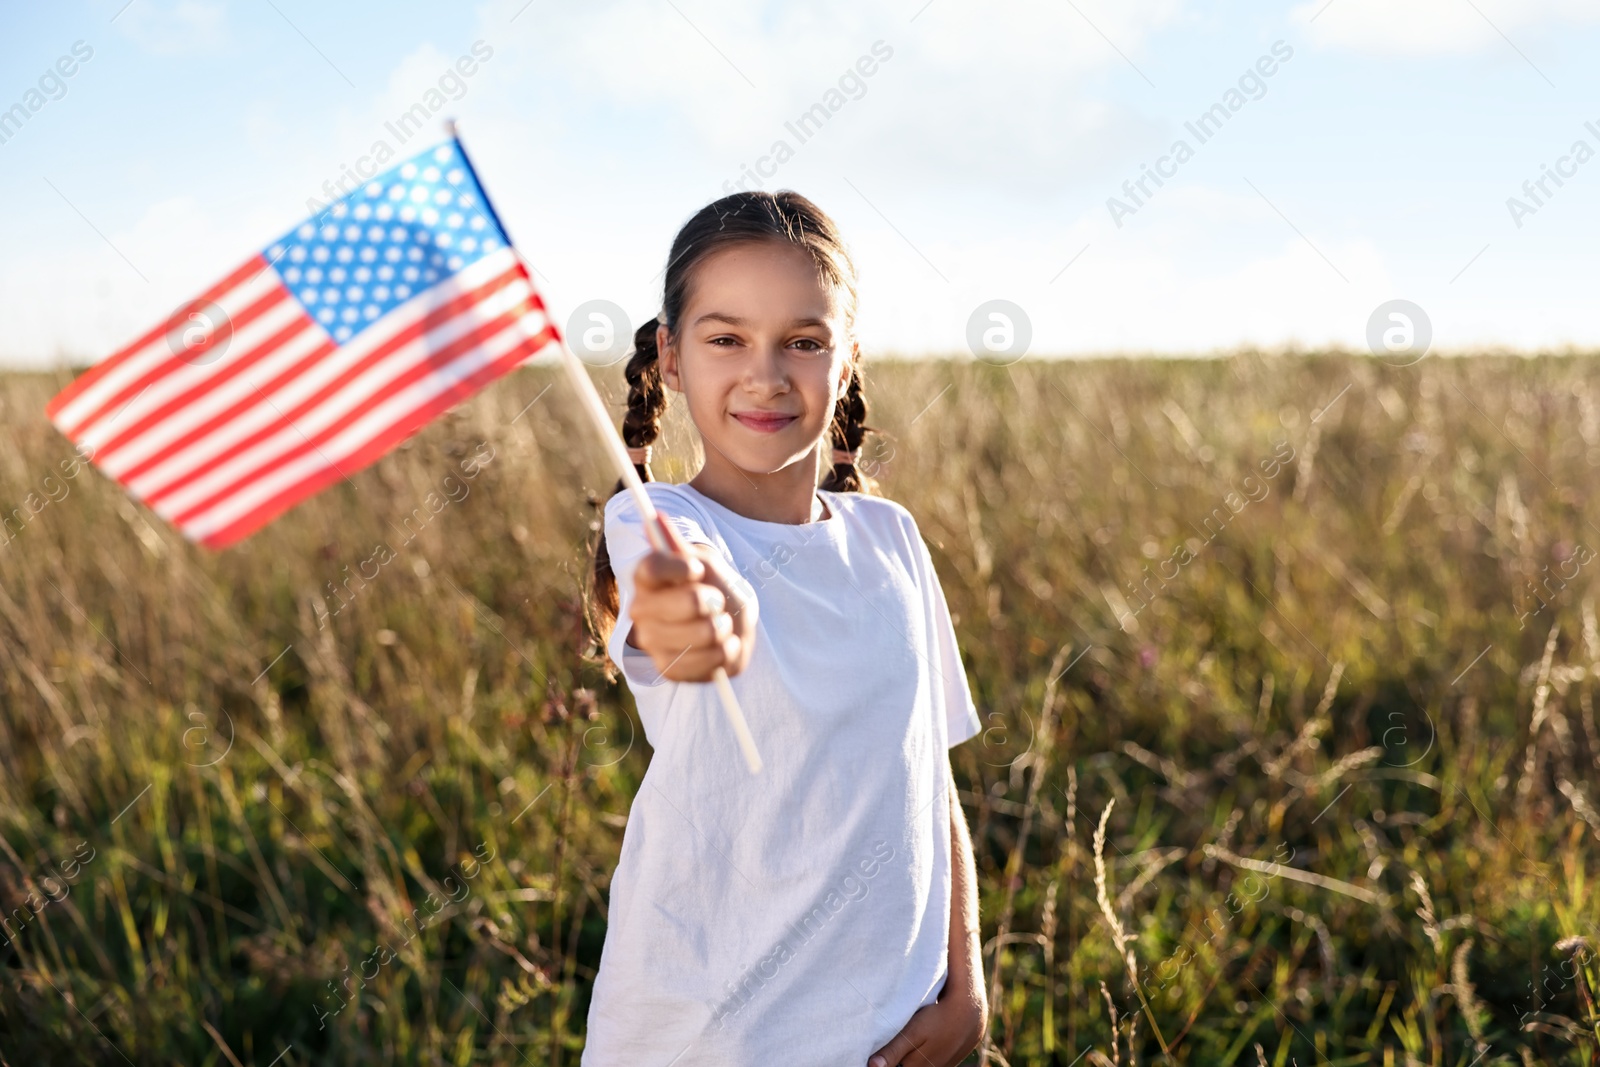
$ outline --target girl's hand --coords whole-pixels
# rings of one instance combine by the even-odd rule
[[[948,985],[935,1004],[921,1007],[889,1043],[869,1057],[868,1067],[956,1067],[979,1043],[986,1025],[987,1007],[972,997],[958,992]]]
[[[757,612],[754,602],[745,602],[738,591],[737,577],[724,557],[709,545],[686,543],[658,512],[657,521],[671,548],[670,553],[653,551],[641,559],[634,573],[634,595],[628,612],[632,625],[624,643],[648,653],[663,676],[671,681],[710,681],[719,666],[732,677],[747,667],[753,647]]]

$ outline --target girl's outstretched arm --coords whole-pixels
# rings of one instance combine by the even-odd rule
[[[869,1058],[868,1067],[955,1067],[980,1043],[988,1021],[988,1003],[983,983],[975,863],[966,817],[955,792],[953,773],[947,771],[951,832],[952,887],[947,979],[936,1003],[919,1009],[901,1031],[889,1043]]]

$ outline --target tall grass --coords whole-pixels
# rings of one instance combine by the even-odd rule
[[[1339,356],[1293,359],[1249,353],[1208,363],[876,364],[867,387],[878,438],[864,462],[917,517],[944,580],[986,730],[953,754],[978,856],[993,1020],[983,1056],[996,1063],[1594,1064],[1600,1044],[1600,915],[1587,866],[1600,858],[1600,732],[1593,701],[1600,646],[1594,603],[1600,391],[1584,358],[1430,360],[1405,369]],[[648,756],[625,686],[586,650],[580,602],[598,500],[612,483],[555,370],[530,368],[496,385],[389,456],[221,555],[196,551],[90,467],[70,477],[72,450],[40,414],[66,374],[0,379],[0,933],[0,1064],[574,1064],[623,824]],[[657,476],[682,481],[696,468],[688,423],[675,408]]]

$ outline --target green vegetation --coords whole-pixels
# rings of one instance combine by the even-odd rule
[[[953,755],[979,858],[995,1063],[1372,1064],[1594,1064],[1600,1045],[1600,915],[1588,864],[1600,865],[1600,636],[1593,596],[1600,517],[1587,495],[1600,469],[1600,387],[1586,358],[1431,360],[1403,369],[1345,357],[1243,356],[1210,362],[872,365],[867,465],[917,517],[943,578],[986,729]],[[0,721],[0,1064],[576,1064],[625,814],[648,758],[625,686],[587,651],[580,599],[606,468],[556,369],[523,369],[364,471],[220,555],[195,550],[91,467],[66,478],[74,452],[41,413],[66,373],[0,379]],[[692,428],[675,405],[656,476],[681,481],[694,471]]]

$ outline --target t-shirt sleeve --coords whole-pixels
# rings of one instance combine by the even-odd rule
[[[937,672],[947,730],[947,746],[952,747],[976,735],[981,730],[981,722],[971,692],[965,668],[962,661],[953,622],[941,584],[926,543],[919,531],[913,530],[920,562],[922,584],[929,602],[933,624],[931,657]]]
[[[628,612],[634,596],[633,572],[639,561],[652,550],[645,533],[638,507],[629,490],[624,489],[609,500],[605,509],[605,537],[611,567],[616,579],[619,605],[617,621],[607,645],[608,654],[631,687],[648,687],[661,684],[665,679],[648,653],[627,644],[625,638],[632,625]],[[686,542],[714,545],[698,517],[687,512],[676,498],[652,494],[652,503]]]

